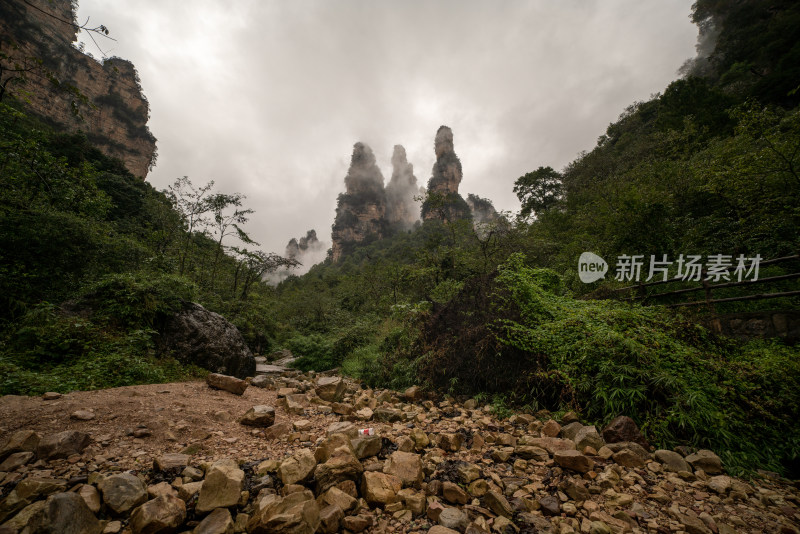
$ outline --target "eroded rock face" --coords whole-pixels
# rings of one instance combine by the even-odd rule
[[[236,327],[218,314],[210,311],[196,303],[188,303],[182,311],[175,314],[165,327],[160,339],[159,348],[162,353],[172,353],[180,362],[197,365],[213,372],[236,377],[242,379],[255,374],[256,362],[250,350]]]
[[[426,220],[437,219],[445,221],[451,221],[470,217],[471,211],[465,200],[460,195],[458,189],[463,176],[461,163],[454,149],[453,131],[448,126],[441,126],[437,132],[435,139],[434,147],[436,158],[427,187],[428,197],[422,207],[422,218]]]
[[[386,187],[386,196],[387,202],[386,219],[392,227],[403,229],[411,228],[419,219],[420,206],[414,198],[422,193],[417,183],[417,179],[413,171],[413,165],[407,161],[406,151],[402,145],[395,145],[392,160],[393,173],[390,180]]]
[[[353,244],[365,242],[368,238],[382,238],[386,231],[386,195],[383,176],[377,165],[372,149],[364,143],[359,142],[354,145],[349,171],[345,178],[346,192],[339,195],[335,219],[332,231],[332,258],[335,263]]]
[[[31,56],[43,60],[43,67],[34,67],[24,83],[8,85],[10,92],[24,101],[30,110],[69,131],[83,130],[91,137],[92,143],[108,155],[122,160],[133,175],[144,179],[155,160],[156,140],[148,128],[149,106],[143,94],[134,65],[128,61],[115,57],[99,62],[70,45],[76,38],[76,25],[63,23],[74,19],[76,4],[64,1],[54,2],[47,1],[5,0],[0,15],[0,42],[17,44],[18,48],[10,49],[10,65],[16,63],[32,65]],[[76,97],[63,87],[74,86],[86,97],[86,101]],[[62,86],[52,83],[48,71]]]

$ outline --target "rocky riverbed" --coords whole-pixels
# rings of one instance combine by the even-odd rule
[[[556,421],[545,414],[517,414],[502,420],[474,400],[429,397],[417,387],[401,392],[367,389],[360,383],[334,375],[305,374],[279,366],[259,365],[259,375],[248,381],[212,374],[207,381],[130,387],[38,397],[0,396],[0,534],[59,532],[111,533],[240,533],[429,532],[433,534],[528,533],[800,533],[800,492],[797,485],[767,473],[750,481],[728,476],[720,459],[711,451],[657,450],[646,442],[630,419],[621,416],[603,430],[583,424],[571,413]]]

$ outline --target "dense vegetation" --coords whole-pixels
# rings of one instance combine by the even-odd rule
[[[108,158],[89,144],[83,134],[59,134],[9,104],[0,104],[0,282],[0,393],[39,393],[172,380],[201,371],[183,368],[167,355],[155,355],[155,340],[166,319],[186,301],[197,301],[225,315],[236,324],[255,351],[269,350],[274,323],[267,301],[272,290],[261,281],[263,273],[285,263],[283,259],[257,250],[242,228],[250,211],[241,207],[243,196],[212,192],[211,184],[196,189],[187,178],[179,179],[169,192],[160,192],[130,174],[119,161]],[[235,233],[240,248],[226,246]]]

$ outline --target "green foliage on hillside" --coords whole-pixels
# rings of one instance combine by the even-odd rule
[[[0,105],[0,321],[0,394],[84,389],[173,380],[202,373],[198,368],[182,368],[168,356],[156,354],[155,341],[166,320],[187,301],[197,301],[227,317],[239,327],[253,350],[260,352],[270,349],[276,328],[271,310],[272,290],[261,281],[262,274],[286,262],[280,257],[258,251],[241,228],[251,211],[241,207],[242,195],[209,192],[190,215],[186,209],[189,192],[172,191],[172,197],[133,177],[119,160],[108,158],[90,144],[83,134],[59,134],[8,103]],[[232,235],[239,237],[239,248],[228,247],[227,242]],[[191,185],[187,178],[178,183]]]

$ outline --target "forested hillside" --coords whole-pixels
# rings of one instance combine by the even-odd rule
[[[250,213],[241,194],[216,192],[211,184],[195,187],[185,176],[164,193],[132,175],[120,161],[106,157],[80,134],[59,134],[9,103],[0,103],[0,273],[2,342],[0,348],[0,390],[3,394],[88,389],[135,383],[165,381],[201,371],[181,366],[166,353],[156,357],[156,341],[165,321],[187,302],[200,302],[235,323],[255,352],[269,350],[275,326],[267,296],[272,292],[262,280],[263,274],[293,261],[260,251],[243,228]]]

